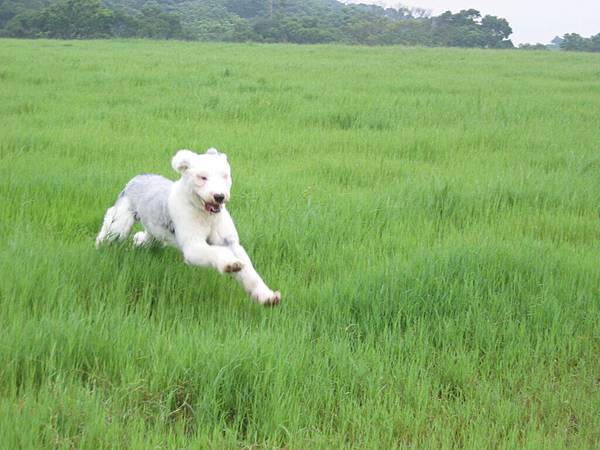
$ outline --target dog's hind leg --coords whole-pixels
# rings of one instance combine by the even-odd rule
[[[106,211],[102,227],[96,238],[96,245],[97,249],[103,243],[110,243],[116,240],[122,241],[126,239],[129,234],[132,227],[136,220],[136,215],[132,208],[131,201],[125,196],[121,196],[114,205]]]

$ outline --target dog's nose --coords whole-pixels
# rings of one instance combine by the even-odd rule
[[[225,195],[223,194],[214,194],[213,196],[215,201],[220,204],[221,202],[222,204],[225,198]]]

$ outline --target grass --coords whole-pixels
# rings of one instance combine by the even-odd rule
[[[600,211],[600,57],[590,54],[407,48],[370,48],[331,46],[239,45],[135,41],[64,42],[0,40],[0,432],[3,448],[239,448],[258,449],[379,448],[597,448],[600,438]],[[244,244],[267,283],[283,292],[282,306],[267,310],[250,303],[237,283],[210,271],[185,266],[175,249],[132,249],[130,244],[95,251],[93,244],[104,212],[129,178],[143,171],[175,177],[168,162],[178,148],[205,149],[212,145],[229,154],[235,182],[230,208]]]

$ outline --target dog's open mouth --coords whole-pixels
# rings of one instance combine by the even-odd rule
[[[217,203],[208,202],[204,202],[204,207],[209,213],[214,214],[219,213],[221,209],[221,205]]]

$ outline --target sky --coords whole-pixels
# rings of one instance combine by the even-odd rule
[[[546,1],[540,0],[419,0],[387,1],[351,0],[347,3],[373,3],[393,7],[400,4],[411,7],[421,7],[432,11],[432,15],[438,15],[449,9],[454,13],[464,9],[476,9],[484,15],[492,15],[506,18],[514,31],[510,37],[515,45],[526,42],[533,43],[548,43],[556,36],[562,36],[567,33],[577,33],[585,37],[600,33],[600,0],[565,0],[561,1],[551,0]]]

